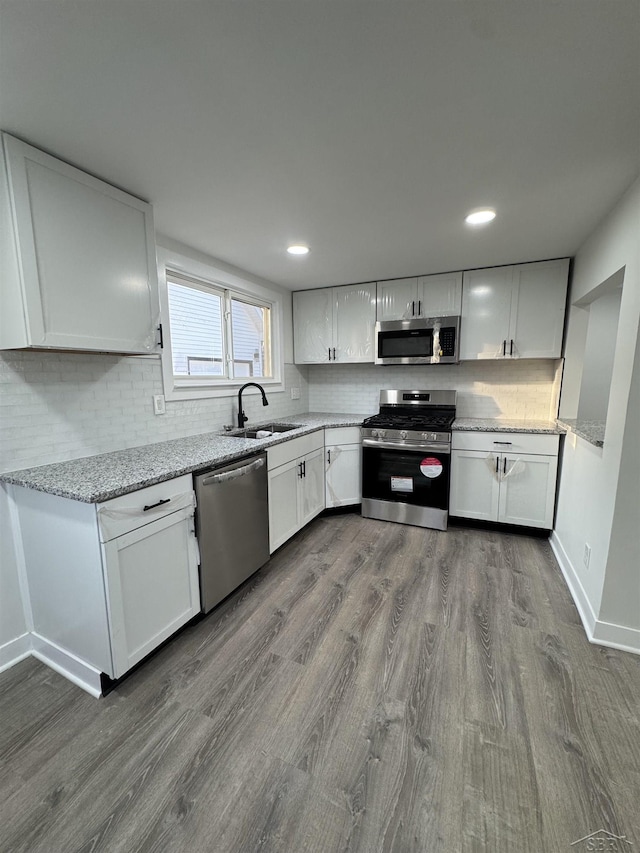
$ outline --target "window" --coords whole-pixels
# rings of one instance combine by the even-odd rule
[[[167,275],[167,287],[173,372],[175,377],[188,377],[230,380],[242,378],[272,378],[270,306],[232,292],[172,275]]]
[[[231,273],[175,253],[160,251],[159,273],[164,346],[161,354],[165,395],[169,399],[187,399],[214,396],[231,396],[243,382],[255,380],[279,391],[282,385],[282,349],[278,336],[281,325],[281,295]]]

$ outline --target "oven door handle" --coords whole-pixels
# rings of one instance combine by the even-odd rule
[[[362,447],[387,449],[399,451],[426,451],[439,453],[443,455],[450,455],[450,446],[444,443],[430,442],[411,443],[387,442],[383,440],[376,439],[362,438]]]

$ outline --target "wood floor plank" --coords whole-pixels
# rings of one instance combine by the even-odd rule
[[[349,514],[320,517],[275,553],[269,563],[206,617],[189,626],[99,702],[34,660],[26,660],[0,676],[0,850],[12,853],[124,853],[292,851],[382,853],[563,850],[588,833],[603,827],[640,846],[637,794],[640,787],[640,657],[589,644],[547,541],[456,526],[444,532],[381,522]]]

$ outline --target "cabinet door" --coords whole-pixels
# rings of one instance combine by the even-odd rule
[[[103,549],[114,673],[114,677],[119,678],[200,611],[196,549],[192,508],[172,514],[105,543]]]
[[[325,453],[326,477],[326,508],[345,506],[361,503],[361,447],[358,443],[350,445],[332,445],[327,447]]]
[[[492,359],[505,357],[505,346],[509,340],[512,293],[513,289],[513,267],[505,267],[464,272],[463,279],[460,356],[461,360],[470,359]]]
[[[522,358],[556,358],[561,356],[568,277],[569,259],[519,265],[514,268],[514,304],[512,311],[508,353],[511,349],[511,340],[513,340],[513,355]]]
[[[340,362],[374,362],[374,334],[376,318],[376,294],[375,283],[335,288],[335,334],[336,360]]]
[[[417,278],[407,278],[395,280],[377,282],[377,321],[407,319],[418,315],[418,299]]]
[[[272,553],[292,536],[296,533],[300,526],[299,517],[299,500],[298,493],[300,477],[299,460],[293,460],[270,471],[268,475],[269,495],[269,527],[270,553]]]
[[[449,511],[452,516],[472,518],[494,521],[498,520],[499,492],[499,475],[497,471],[501,458],[499,454],[493,454],[481,451],[454,450],[452,453],[451,468],[450,503]]]
[[[5,282],[4,287],[21,288],[24,301],[24,346],[65,348],[133,353],[155,352],[159,314],[154,229],[150,205],[5,134],[4,142],[21,281]]]
[[[299,527],[303,527],[324,509],[325,501],[324,449],[319,449],[308,455],[303,460],[304,474],[299,484]]]
[[[418,308],[419,316],[426,317],[461,315],[462,299],[462,272],[450,273],[450,274],[423,276],[418,279]]]
[[[293,319],[295,363],[299,364],[310,363],[327,363],[330,359],[330,348],[334,347],[333,330],[333,288],[293,292]]]
[[[501,466],[501,475],[499,509],[498,518],[501,522],[548,529],[552,529],[557,467],[557,456],[522,455],[518,456],[505,454]]]

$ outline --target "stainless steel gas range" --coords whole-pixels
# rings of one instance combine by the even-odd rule
[[[451,444],[451,427],[455,417],[456,391],[402,390],[380,391],[380,409],[378,414],[364,420],[362,431],[362,516],[442,530],[447,528],[449,498]]]

